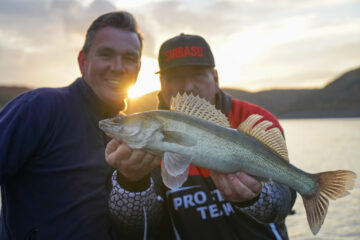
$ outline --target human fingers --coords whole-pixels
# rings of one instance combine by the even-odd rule
[[[106,146],[105,151],[105,155],[107,156],[111,154],[112,152],[116,151],[117,148],[120,144],[120,142],[115,139],[112,139]]]
[[[225,191],[225,195],[224,198],[234,202],[241,202],[250,200],[254,198],[258,195],[261,190],[249,188],[246,184],[248,181],[252,182],[245,176],[241,176],[241,178],[238,177],[238,173],[233,173],[235,174],[229,174],[225,175],[225,178],[228,186],[228,191]]]
[[[241,180],[241,179],[246,177],[241,176],[241,178],[237,178],[239,177],[234,173],[235,174],[226,174],[214,172],[212,175],[214,182],[221,194],[226,200],[234,202],[241,202],[246,201],[252,199],[258,195],[260,193],[254,191],[245,185]],[[249,180],[245,179],[245,182]]]
[[[254,177],[251,176],[243,172],[238,172],[234,174],[236,175],[236,176],[243,185],[244,185],[251,191],[257,195],[261,192],[263,185],[263,183]]]
[[[127,179],[133,181],[137,181],[141,179],[150,173],[155,166],[159,163],[160,159],[160,158],[155,156],[155,155],[148,153],[142,150],[133,150],[129,158],[122,162],[121,163],[120,169],[118,169]]]
[[[143,165],[149,167],[147,168],[151,168],[151,171],[154,167],[158,166],[161,160],[161,157],[155,155],[150,153],[146,153],[144,156],[143,163]]]
[[[226,199],[227,199],[227,196],[231,195],[232,190],[231,189],[229,185],[227,178],[226,180],[226,175],[215,171],[211,171],[210,174],[213,181],[215,185],[220,192],[222,196]]]
[[[156,156],[156,155],[146,152],[142,150],[133,150],[129,159],[126,163],[128,164],[129,168],[130,168],[134,171],[151,171],[154,167],[158,165],[161,159],[161,158]]]
[[[126,161],[131,155],[132,151],[126,144],[122,143],[110,143],[110,141],[107,147],[108,149],[105,150],[105,157],[108,164],[113,167],[117,169],[121,169],[121,166],[125,160]]]

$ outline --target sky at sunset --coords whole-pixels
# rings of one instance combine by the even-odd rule
[[[345,72],[360,66],[360,1],[350,0],[229,0],[180,0],[174,1],[152,0],[130,0],[126,1],[96,0],[0,0],[0,85],[39,87],[56,87],[69,85],[80,74],[77,63],[77,55],[84,41],[85,33],[91,21],[101,14],[116,10],[126,10],[134,14],[145,39],[141,70],[138,81],[131,92],[134,97],[160,88],[158,76],[154,74],[158,69],[156,58],[159,47],[163,41],[180,33],[196,34],[201,35],[207,40],[213,51],[220,79],[220,86],[238,88],[253,91],[272,88],[298,88],[321,87]]]

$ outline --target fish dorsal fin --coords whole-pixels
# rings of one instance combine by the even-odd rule
[[[264,120],[260,122],[261,123],[256,124],[263,116],[256,114],[254,114],[249,116],[246,120],[239,125],[238,130],[246,133],[250,135],[270,148],[275,152],[281,156],[285,161],[289,162],[288,153],[285,140],[281,132],[277,127],[266,130],[274,124],[270,121]]]
[[[174,97],[171,98],[170,110],[175,112],[179,112],[187,115],[202,119],[216,124],[225,127],[230,128],[230,124],[227,118],[220,110],[216,109],[214,105],[210,103],[206,100],[199,97],[200,96],[194,96],[191,92],[188,96],[185,92],[182,96],[179,92],[174,99]]]

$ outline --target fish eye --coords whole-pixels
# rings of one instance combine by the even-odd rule
[[[113,123],[118,124],[116,123],[121,123],[121,119],[123,118],[117,117],[113,119]]]

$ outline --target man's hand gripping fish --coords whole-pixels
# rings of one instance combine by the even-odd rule
[[[281,132],[277,127],[270,128],[273,124],[267,120],[260,121],[262,116],[255,114],[250,116],[240,124],[237,130],[231,128],[226,116],[205,100],[198,97],[177,94],[176,98],[172,98],[170,111],[161,110],[144,112],[100,121],[99,125],[102,130],[112,137],[125,142],[130,148],[141,149],[158,155],[163,156],[162,171],[162,177],[165,184],[171,188],[178,188],[186,181],[188,174],[188,168],[190,164],[224,173],[230,173],[242,171],[262,179],[270,179],[286,185],[298,192],[302,197],[309,225],[313,234],[317,234],[324,221],[329,203],[329,198],[334,200],[349,194],[348,190],[354,187],[356,176],[354,172],[345,170],[331,171],[314,174],[307,173],[290,164],[286,144]]]

